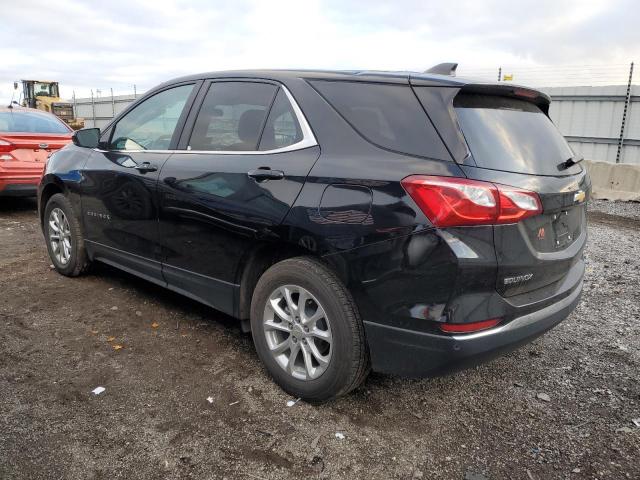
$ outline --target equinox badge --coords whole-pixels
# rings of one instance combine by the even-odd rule
[[[528,273],[526,274],[520,275],[512,277],[505,277],[504,280],[504,285],[511,285],[521,283],[528,281],[533,277],[533,273]]]

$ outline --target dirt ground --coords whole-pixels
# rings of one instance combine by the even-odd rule
[[[290,397],[272,383],[259,363],[249,335],[242,334],[236,321],[204,306],[103,265],[86,276],[70,280],[52,270],[37,222],[34,201],[1,199],[0,210],[0,479],[127,479],[186,478],[209,479],[377,478],[526,479],[640,479],[640,204],[626,206],[621,216],[614,205],[601,202],[590,211],[588,266],[585,291],[580,307],[563,323],[533,343],[488,364],[451,376],[436,379],[410,380],[373,374],[358,391],[327,405],[313,406],[300,402],[289,408]],[[99,385],[107,389],[97,396],[90,392]]]

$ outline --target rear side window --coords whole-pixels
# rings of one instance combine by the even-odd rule
[[[261,151],[270,150],[281,148],[300,142],[303,138],[302,132],[294,111],[284,91],[280,88],[272,107],[263,132],[259,148]]]
[[[59,134],[69,134],[70,130],[61,120],[51,115],[36,112],[14,111],[5,111],[0,113],[0,132],[13,133],[36,133]]]
[[[526,101],[505,97],[462,93],[454,98],[454,107],[463,133],[476,163],[479,167],[521,173],[543,175],[565,175],[580,172],[579,166],[564,170],[558,166],[574,155],[564,138],[549,118],[535,105]]]
[[[361,82],[326,81],[315,81],[311,83],[329,103],[364,137],[371,142],[381,147],[398,152],[415,155],[441,159],[452,159],[410,87],[405,85],[377,84]]]
[[[251,82],[218,82],[211,84],[202,105],[195,122],[189,143],[190,150],[227,151],[256,151],[264,123],[269,109],[274,100],[277,87],[271,84]]]

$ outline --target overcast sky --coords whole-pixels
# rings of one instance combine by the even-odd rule
[[[595,67],[589,73],[566,65],[614,65],[611,70],[623,77],[631,60],[640,61],[640,9],[636,0],[447,0],[333,0],[261,1],[253,0],[201,1],[115,0],[95,2],[76,0],[21,0],[3,2],[0,36],[0,98],[4,103],[11,97],[13,81],[23,78],[58,80],[64,97],[87,96],[92,88],[106,95],[112,87],[116,93],[132,93],[134,83],[140,92],[175,76],[203,71],[246,68],[292,68],[379,69],[422,70],[441,61],[457,61],[461,72],[477,73],[492,72],[501,64],[517,72],[519,67],[535,72],[540,65],[557,66],[556,76],[597,75],[605,75],[608,69]]]

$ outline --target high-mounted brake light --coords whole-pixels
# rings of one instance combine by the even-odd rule
[[[453,324],[455,323],[443,323],[439,325],[440,329],[444,332],[449,333],[472,333],[492,328],[499,324],[501,320],[500,317],[496,319],[490,319],[482,321],[477,322],[465,323]]]
[[[402,180],[401,184],[407,192],[433,224],[438,227],[446,227],[513,223],[542,212],[542,206],[537,193],[512,187],[463,178],[414,175]]]
[[[536,91],[527,89],[519,88],[514,89],[514,93],[516,96],[528,98],[532,99],[538,97],[539,95]]]

